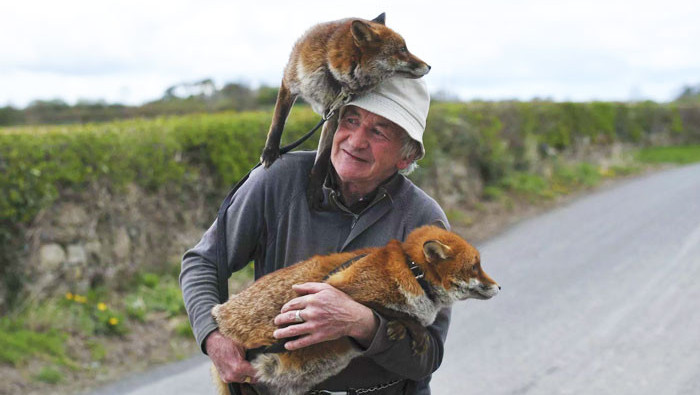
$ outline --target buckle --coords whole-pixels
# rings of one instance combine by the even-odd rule
[[[416,279],[420,279],[424,277],[425,274],[418,265],[411,261],[409,266],[411,271],[414,275]]]

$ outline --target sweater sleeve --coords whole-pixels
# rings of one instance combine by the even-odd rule
[[[206,231],[198,244],[184,254],[181,265],[180,284],[185,305],[196,340],[205,354],[205,338],[218,327],[211,313],[212,307],[219,303],[219,296],[217,278],[217,269],[216,240],[217,224],[215,220],[210,228]],[[235,194],[231,204],[227,211],[226,225],[227,229],[227,264],[229,271],[228,275],[243,268],[260,253],[261,240],[264,234],[264,191],[261,172],[257,169]]]

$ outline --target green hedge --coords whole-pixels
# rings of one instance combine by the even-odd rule
[[[96,180],[117,189],[133,182],[148,190],[194,188],[202,171],[207,171],[217,181],[218,191],[203,191],[223,196],[229,187],[257,163],[271,119],[270,112],[225,113],[129,120],[109,123],[61,126],[0,128],[0,275],[11,289],[21,281],[9,271],[12,251],[21,250],[22,230],[43,207],[47,207],[66,189],[78,190]],[[446,163],[458,162],[476,170],[486,185],[501,185],[515,174],[530,171],[534,163],[547,153],[564,152],[583,139],[592,144],[608,144],[619,141],[647,146],[659,141],[678,143],[700,143],[700,104],[617,103],[559,103],[535,102],[499,102],[433,103],[425,136],[427,155],[413,177],[419,184]],[[282,142],[291,142],[316,124],[319,118],[308,107],[298,106],[293,110]],[[301,148],[314,149],[317,143],[317,136]]]
[[[79,188],[93,181],[104,180],[116,189],[132,181],[145,188],[178,187],[196,181],[197,173],[203,166],[215,176],[222,188],[232,184],[257,162],[271,118],[270,113],[248,112],[132,120],[109,123],[46,127],[21,127],[0,129],[0,217],[4,222],[28,223],[37,212],[55,199],[62,188]],[[478,170],[485,183],[495,182],[514,170],[529,170],[528,146],[551,147],[559,151],[569,150],[577,139],[587,139],[596,145],[619,141],[647,145],[651,135],[665,135],[669,139],[680,143],[700,142],[700,106],[667,104],[647,102],[632,104],[595,102],[590,103],[518,102],[472,102],[468,103],[437,103],[432,106],[425,139],[428,154],[422,164],[423,168],[433,166],[438,157],[461,161]],[[312,127],[319,118],[307,108],[294,108],[284,136],[287,143]],[[303,148],[315,148],[317,139],[312,139]]]
[[[176,188],[195,181],[203,165],[215,176],[223,188],[244,175],[256,162],[263,147],[271,115],[264,113],[227,113],[211,115],[197,115],[149,120],[130,120],[111,123],[48,127],[24,127],[0,129],[0,188],[3,197],[0,201],[0,216],[5,221],[27,224],[40,209],[53,201],[63,188],[80,188],[96,180],[104,181],[116,189],[133,182],[149,190],[165,187]],[[311,111],[297,110],[288,125],[285,141],[291,140],[311,128],[318,119]],[[306,148],[314,147],[315,142],[308,142]]]
[[[533,102],[495,102],[437,103],[431,107],[426,134],[424,138],[428,155],[421,165],[429,168],[434,165],[437,158],[448,158],[452,161],[459,161],[478,171],[485,184],[497,183],[513,171],[527,171],[532,170],[533,162],[552,153],[562,153],[573,149],[577,142],[599,145],[621,142],[644,146],[660,141],[676,144],[700,143],[700,105],[659,104],[651,102],[631,103],[592,102],[588,103]]]

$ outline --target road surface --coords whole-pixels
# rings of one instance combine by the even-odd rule
[[[513,227],[505,233],[479,246],[485,270],[503,286],[501,293],[492,300],[459,302],[455,306],[443,364],[433,377],[433,394],[539,394],[543,395],[564,394],[619,395],[700,394],[700,206],[700,165],[693,165],[625,182]],[[100,394],[150,395],[155,394],[211,394],[206,357],[201,357],[163,368],[96,391]]]

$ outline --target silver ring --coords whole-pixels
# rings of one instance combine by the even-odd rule
[[[306,321],[301,316],[301,310],[296,310],[295,313],[295,321],[298,323],[302,323]]]

